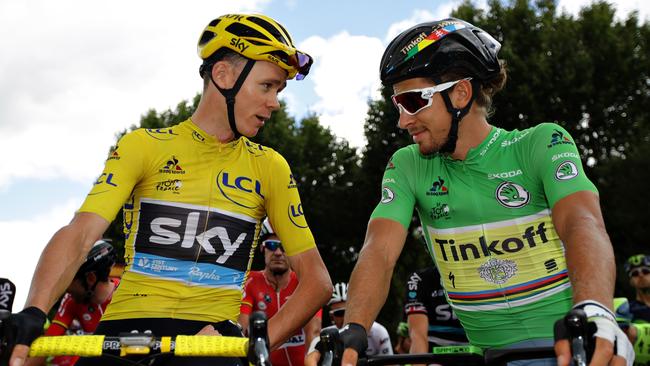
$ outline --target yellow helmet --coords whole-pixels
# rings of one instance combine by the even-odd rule
[[[272,62],[287,71],[289,80],[296,77],[297,81],[303,79],[308,73],[313,61],[311,56],[296,49],[289,34],[284,27],[271,18],[263,15],[255,14],[226,14],[210,22],[201,35],[197,47],[198,54],[204,61],[201,72],[205,71],[207,66],[213,63],[219,50],[228,49],[252,60]]]

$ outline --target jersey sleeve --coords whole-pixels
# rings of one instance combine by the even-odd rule
[[[415,198],[413,186],[409,177],[415,174],[415,170],[414,161],[412,157],[413,152],[409,150],[410,146],[399,150],[393,155],[386,166],[382,181],[381,190],[381,197],[380,201],[372,213],[371,218],[384,218],[391,219],[400,223],[408,230],[411,220],[415,203]]]
[[[253,276],[249,276],[244,287],[244,290],[240,307],[240,312],[244,314],[250,315],[253,310],[253,295],[252,297],[253,291]]]
[[[295,178],[292,173],[287,162],[281,155],[274,151],[272,151],[267,178],[270,189],[267,197],[265,197],[265,207],[269,220],[274,230],[282,242],[288,256],[292,256],[300,253],[315,247],[315,240],[307,223],[300,198]]]
[[[112,221],[121,207],[127,200],[136,184],[142,175],[144,163],[143,151],[147,150],[142,146],[145,142],[137,132],[131,132],[122,137],[114,150],[110,152],[105,164],[104,170],[94,183],[93,187],[78,212],[94,212],[108,221]]]
[[[50,336],[57,336],[65,334],[65,331],[68,329],[74,318],[74,302],[71,296],[66,293],[61,301],[60,305],[50,326],[46,331],[45,335]]]
[[[374,323],[372,332],[374,337],[377,345],[377,355],[393,355],[392,349],[392,345],[389,334],[386,328],[382,325],[378,323]]]
[[[537,126],[531,135],[532,143],[525,145],[530,147],[528,170],[533,172],[537,179],[542,182],[544,191],[551,209],[557,201],[571,194],[581,191],[592,191],[597,193],[597,189],[586,175],[574,140],[565,129],[554,123],[545,123]]]
[[[407,287],[406,285],[407,291],[404,306],[404,311],[406,316],[413,314],[426,314],[428,313],[425,305],[426,301],[427,292],[425,288],[425,282],[420,272],[413,272],[408,278]]]

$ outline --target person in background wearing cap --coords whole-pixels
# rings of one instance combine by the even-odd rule
[[[365,351],[366,356],[385,355],[389,355],[393,354],[392,346],[389,334],[386,328],[382,325],[375,321],[372,324],[367,334],[367,347]],[[341,330],[343,326],[343,320],[345,315],[348,289],[348,284],[344,282],[340,282],[335,284],[332,296],[328,303],[329,311],[329,315],[333,325],[324,329],[336,329]],[[305,364],[315,366],[320,358],[319,338],[316,338],[311,342]]]
[[[635,298],[629,301],[630,312],[632,315],[632,322],[650,322],[650,256],[643,254],[640,254],[629,257],[624,266],[625,271],[628,276],[630,285],[635,289]]]
[[[113,293],[119,284],[119,278],[109,278],[110,271],[116,260],[116,252],[107,239],[96,242],[88,255],[85,263],[80,267],[62,299],[54,318],[44,334],[48,336],[59,336],[67,333],[76,320],[80,326],[79,331],[85,334],[93,334],[101,318],[112,298]],[[53,358],[48,364],[54,366],[71,366],[75,364],[79,356],[59,356]],[[27,359],[26,365],[31,366],[44,365],[46,360],[43,356]]]
[[[262,311],[267,315],[267,319],[271,319],[293,294],[298,284],[297,276],[291,269],[289,260],[278,237],[274,232],[270,223],[267,218],[263,223],[260,238],[262,252],[264,256],[265,268],[261,271],[251,271],[245,284],[239,318],[239,323],[247,336],[250,314],[255,311]],[[320,309],[305,326],[297,331],[287,342],[271,353],[271,364],[275,366],[303,366],[308,345],[320,333],[322,312]]]
[[[308,322],[330,297],[332,284],[304,215],[298,190],[286,160],[275,150],[249,141],[280,107],[279,94],[286,86],[289,79],[303,79],[314,62],[309,55],[296,49],[287,30],[272,18],[257,14],[226,14],[211,21],[199,36],[197,50],[202,63],[199,69],[204,91],[192,117],[175,126],[158,129],[138,129],[124,135],[107,157],[104,170],[70,223],[56,233],[45,248],[37,266],[24,310],[11,316],[16,332],[16,344],[10,360],[10,366],[23,366],[33,339],[41,334],[47,313],[72,280],[94,242],[100,238],[120,209],[124,208],[125,256],[126,265],[122,280],[95,333],[116,336],[121,332],[148,331],[157,336],[193,335],[200,331],[215,331],[225,336],[242,336],[237,323],[243,286],[263,219],[269,217],[300,282],[293,295],[268,324],[268,339],[272,348],[280,346],[298,329]],[[245,361],[235,358],[169,356],[154,359],[153,365],[237,365]],[[115,365],[112,359],[80,358],[78,365]]]
[[[382,181],[379,201],[370,218],[363,247],[351,276],[344,326],[340,334],[344,347],[343,366],[353,365],[366,348],[366,334],[387,296],[395,264],[401,254],[415,208],[420,219],[428,248],[439,272],[451,306],[464,328],[471,344],[486,349],[554,346],[557,356],[541,360],[519,360],[516,364],[568,366],[571,360],[570,344],[563,320],[573,307],[586,312],[595,341],[592,365],[632,365],[634,354],[628,338],[619,328],[612,311],[615,276],[615,263],[612,247],[603,220],[596,188],[585,174],[576,144],[566,130],[556,123],[543,123],[527,129],[509,131],[489,124],[492,98],[505,86],[507,75],[503,60],[499,59],[500,42],[486,31],[460,19],[450,18],[415,25],[397,36],[387,47],[380,63],[380,76],[383,86],[393,90],[392,100],[399,113],[398,126],[412,137],[414,144],[398,149],[388,162]],[[557,343],[554,339],[554,322],[558,322]]]

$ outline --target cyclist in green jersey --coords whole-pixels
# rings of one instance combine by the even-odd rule
[[[596,327],[596,347],[592,364],[631,364],[634,357],[628,340],[618,327],[611,309],[615,272],[612,247],[604,226],[596,189],[585,175],[575,144],[567,132],[559,125],[546,123],[521,131],[506,131],[487,123],[492,96],[504,86],[507,73],[497,55],[501,44],[484,31],[464,21],[452,18],[417,25],[403,32],[390,43],[383,56],[380,69],[383,86],[394,88],[393,102],[400,113],[398,125],[412,136],[414,144],[397,150],[388,163],[382,182],[381,198],[370,219],[364,244],[350,281],[350,296],[341,337],[346,346],[343,364],[352,364],[364,348],[365,333],[377,314],[387,294],[393,268],[403,247],[414,207],[419,215],[429,250],[438,269],[449,301],[466,331],[471,344],[486,348],[553,346],[553,321],[561,318],[573,307],[583,308]],[[570,356],[568,340],[555,342],[558,359],[532,360],[523,363],[568,365]]]
[[[249,141],[280,106],[278,95],[285,87],[288,79],[303,79],[313,62],[310,56],[296,49],[286,28],[265,15],[227,14],[211,21],[200,35],[197,50],[202,62],[199,72],[205,86],[197,110],[189,119],[176,126],[160,129],[139,129],[124,135],[106,161],[104,170],[71,222],[56,233],[46,247],[39,261],[24,310],[11,316],[17,332],[15,348],[11,357],[11,366],[22,366],[28,353],[28,346],[42,331],[46,313],[71,281],[93,243],[100,238],[122,206],[124,210],[125,253],[126,267],[120,284],[97,329],[96,334],[114,335],[135,330],[150,331],[157,336],[170,336],[215,330],[223,335],[242,336],[236,323],[241,301],[241,295],[264,217],[272,221],[300,282],[293,295],[269,323],[269,340],[272,347],[281,345],[311,318],[330,297],[332,284],[304,216],[294,179],[285,159],[272,149]],[[172,359],[173,365],[239,364],[239,359]],[[114,360],[82,360],[79,364],[112,365]]]

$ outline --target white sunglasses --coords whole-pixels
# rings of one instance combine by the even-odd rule
[[[439,93],[452,87],[463,80],[472,80],[471,76],[463,79],[447,82],[434,86],[425,88],[408,90],[392,95],[391,98],[395,106],[400,112],[404,112],[410,115],[415,115],[423,109],[432,105],[432,98],[435,93]]]

